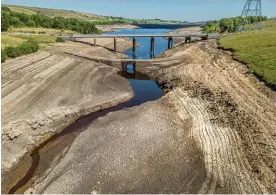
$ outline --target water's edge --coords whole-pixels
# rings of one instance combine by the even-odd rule
[[[77,136],[88,127],[91,123],[99,118],[107,115],[108,113],[118,111],[123,109],[141,105],[146,102],[156,100],[162,97],[163,93],[155,81],[151,80],[147,75],[137,72],[133,75],[122,71],[117,74],[123,77],[127,78],[134,92],[134,97],[130,100],[113,107],[98,111],[82,117],[59,133],[55,135],[42,144],[33,151],[30,155],[32,162],[31,166],[23,178],[18,182],[9,190],[8,194],[22,193],[26,190],[31,186],[34,175],[35,175],[41,160],[41,151],[48,147],[49,144],[54,145],[60,144],[60,140],[71,139],[70,144],[72,144]],[[53,146],[50,148],[54,148]],[[51,161],[51,159],[48,160]]]

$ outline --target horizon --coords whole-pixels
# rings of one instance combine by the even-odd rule
[[[144,0],[137,1],[131,0],[119,0],[115,2],[111,0],[107,0],[103,1],[97,0],[90,1],[86,0],[70,0],[65,3],[61,1],[46,0],[42,0],[38,2],[34,0],[25,0],[24,3],[19,0],[2,0],[1,4],[35,7],[69,10],[94,14],[104,16],[109,16],[122,17],[132,19],[150,19],[173,20],[178,21],[199,22],[211,20],[217,20],[222,18],[239,16],[245,3],[245,0],[226,0],[222,2],[221,0],[197,0],[193,1],[189,0],[163,0],[162,2],[155,0],[148,1]],[[276,1],[270,0],[266,0],[262,2],[263,12],[263,16],[275,17],[274,9],[276,6]],[[135,12],[128,8],[135,8]],[[185,11],[182,13],[182,6]],[[92,8],[88,8],[90,5]]]

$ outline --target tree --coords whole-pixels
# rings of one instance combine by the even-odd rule
[[[4,12],[2,11],[8,12],[12,11],[6,6],[1,6],[1,11]]]
[[[229,29],[230,24],[228,23],[230,23],[229,18],[224,18],[220,20],[219,25],[220,28],[222,33],[227,32]]]
[[[11,17],[10,20],[10,26],[19,27],[23,26],[22,22],[18,19],[20,18],[15,17]]]
[[[1,31],[4,32],[8,30],[10,26],[9,16],[7,12],[3,11],[2,10],[1,17]]]
[[[240,26],[241,26],[242,22],[242,17],[235,17],[234,19],[233,17],[234,27],[234,31],[233,29],[234,32],[238,31]]]
[[[29,15],[22,13],[17,13],[17,19],[18,17],[21,22],[26,24],[30,19]]]
[[[1,63],[6,61],[7,57],[5,50],[1,49]]]
[[[36,27],[36,23],[32,20],[30,20],[25,24],[29,27]]]
[[[75,19],[64,18],[62,17],[57,17],[53,18],[40,14],[26,15],[28,14],[9,11],[2,11],[1,17],[2,19],[1,30],[3,31],[7,31],[10,26],[15,27],[42,27],[46,28],[65,29],[77,31],[77,32],[82,33],[88,34],[89,33],[97,33],[99,32],[95,26],[92,22]],[[114,21],[105,21],[111,23]],[[3,8],[2,6],[2,9],[7,10]]]

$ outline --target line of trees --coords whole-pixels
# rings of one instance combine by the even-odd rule
[[[2,5],[1,10],[2,8],[1,19],[1,31],[6,31],[11,27],[39,27],[50,28],[59,29],[70,30],[78,32],[84,34],[96,33],[100,33],[100,32],[95,26],[95,25],[88,21],[81,20],[69,18],[57,17],[52,18],[41,14],[36,14],[30,15],[23,13],[16,12],[12,12],[8,7]]]
[[[239,31],[239,28],[243,25],[244,21],[246,24],[254,24],[254,23],[263,21],[267,20],[267,17],[259,16],[257,17],[253,16],[249,16],[245,18],[240,17],[224,18],[218,21],[214,20],[215,21],[209,21],[204,25],[202,27],[203,31],[207,33],[211,33],[216,32],[223,33],[228,32],[230,33]]]

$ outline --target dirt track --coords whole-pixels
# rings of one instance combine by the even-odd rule
[[[275,185],[276,163],[276,94],[263,86],[250,75],[244,65],[233,61],[230,54],[217,49],[216,41],[208,41],[189,44],[175,48],[162,56],[183,59],[181,63],[156,63],[144,70],[155,77],[160,85],[168,93],[158,101],[147,103],[141,106],[108,114],[89,125],[71,144],[55,154],[62,155],[62,159],[53,167],[49,167],[50,171],[39,174],[32,191],[36,193],[197,193],[276,193]],[[48,156],[54,152],[51,148],[43,155]],[[48,164],[46,157],[41,163]]]

